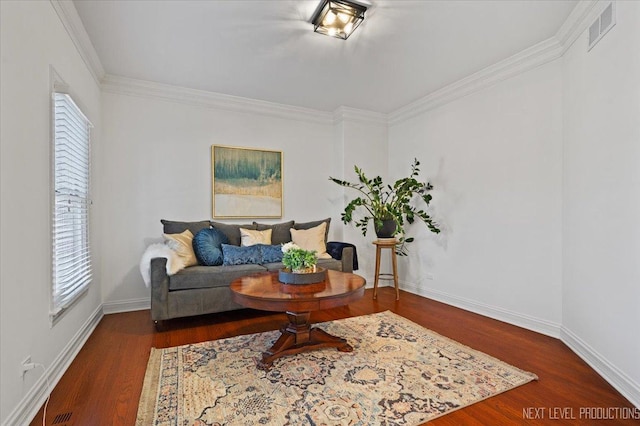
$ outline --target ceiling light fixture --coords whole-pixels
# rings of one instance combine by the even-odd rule
[[[326,35],[346,40],[360,24],[364,19],[364,14],[368,7],[362,4],[347,0],[322,0],[311,20],[314,26],[314,31]]]

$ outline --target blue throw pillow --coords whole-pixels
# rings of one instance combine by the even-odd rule
[[[262,264],[271,263],[281,262],[283,257],[282,246],[280,245],[270,245],[258,244],[261,250],[262,258]]]
[[[259,264],[262,259],[261,248],[257,245],[241,247],[228,244],[222,244],[223,260],[223,265],[229,266],[230,265],[253,264]]]
[[[199,264],[207,266],[217,266],[223,264],[223,254],[221,245],[229,242],[228,237],[218,229],[213,228],[209,229],[207,228],[197,232],[193,239],[193,248]]]

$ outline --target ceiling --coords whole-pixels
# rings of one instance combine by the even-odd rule
[[[373,0],[363,23],[347,41],[316,34],[309,20],[320,1],[294,0],[254,1],[245,0],[224,1],[75,0],[74,3],[105,70],[109,74],[331,112],[342,106],[384,113],[395,110],[555,35],[576,4],[576,0],[528,1],[427,1]]]

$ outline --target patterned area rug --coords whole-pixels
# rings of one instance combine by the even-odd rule
[[[272,345],[279,335],[277,331],[242,336],[220,340],[158,350],[152,349],[137,417],[137,425],[379,425],[416,425],[529,382],[537,377],[440,335],[388,311],[381,313],[316,324],[333,335],[344,337],[354,348],[353,352],[341,352],[331,348],[276,359],[271,370],[267,372],[255,368],[261,352]]]

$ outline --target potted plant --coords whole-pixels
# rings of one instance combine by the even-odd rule
[[[440,230],[426,211],[417,207],[412,204],[414,198],[421,200],[428,207],[433,197],[428,193],[434,188],[430,183],[418,181],[420,162],[415,158],[411,168],[410,176],[396,180],[393,185],[385,185],[379,175],[370,180],[356,164],[355,171],[358,177],[358,184],[330,177],[329,179],[339,185],[358,191],[361,195],[349,202],[341,215],[342,222],[346,224],[354,221],[354,212],[360,208],[366,214],[360,219],[355,221],[355,226],[362,231],[364,237],[367,233],[369,222],[373,221],[375,231],[379,238],[397,238],[399,243],[396,251],[400,255],[406,255],[405,244],[412,242],[414,238],[406,238],[404,228],[405,222],[411,224],[418,218],[422,220],[431,232],[439,234]]]
[[[282,246],[283,257],[282,262],[285,268],[280,270],[278,275],[279,281],[285,284],[307,284],[318,283],[324,281],[326,277],[326,269],[316,266],[317,260],[316,251],[305,250],[290,241]]]
[[[315,268],[317,261],[316,252],[312,251],[304,250],[295,244],[291,242],[283,245],[282,248],[283,255],[282,262],[285,267],[291,272],[296,273],[304,273],[315,272]]]

